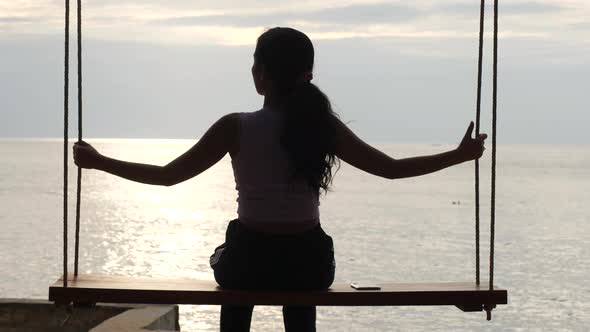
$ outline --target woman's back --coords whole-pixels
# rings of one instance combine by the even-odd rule
[[[255,112],[239,114],[239,151],[232,160],[232,164],[238,193],[238,216],[243,223],[256,229],[277,232],[288,232],[305,230],[317,225],[319,216],[319,200],[318,193],[302,177],[293,177],[293,170],[288,153],[280,142],[284,131],[285,114],[281,111],[272,110],[267,107]]]

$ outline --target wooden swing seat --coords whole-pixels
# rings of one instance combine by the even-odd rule
[[[79,275],[75,277],[71,275],[68,278],[68,287],[63,287],[62,277],[49,288],[49,300],[59,304],[127,303],[209,305],[232,304],[269,305],[306,305],[329,306],[429,306],[454,305],[465,311],[482,311],[484,306],[488,307],[507,303],[507,291],[503,289],[489,290],[484,282],[479,286],[471,282],[451,283],[380,283],[381,290],[355,290],[348,284],[334,284],[329,290],[315,291],[253,291],[222,289],[213,281],[182,279],[164,279],[90,275]]]

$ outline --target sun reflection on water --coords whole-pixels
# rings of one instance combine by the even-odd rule
[[[203,279],[212,279],[208,262],[208,256],[213,249],[223,241],[223,229],[235,210],[235,199],[229,195],[233,190],[233,178],[227,157],[213,168],[200,175],[198,178],[170,188],[138,184],[105,174],[96,172],[87,177],[86,191],[93,193],[95,208],[97,219],[106,224],[96,228],[95,236],[101,239],[98,250],[106,251],[106,257],[100,269],[102,273],[138,276],[167,277],[187,277]],[[168,141],[135,140],[122,144],[115,142],[96,142],[97,148],[106,154],[126,160],[159,164],[165,164],[182,153],[192,145],[191,141]],[[108,210],[101,210],[100,206],[108,206]]]

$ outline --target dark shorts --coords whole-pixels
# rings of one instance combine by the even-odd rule
[[[249,229],[236,219],[229,223],[226,233],[225,243],[216,248],[210,259],[210,263],[217,283],[224,288],[255,290],[301,290],[324,289],[328,288],[334,280],[335,266],[333,240],[323,230],[320,225],[311,230],[295,234],[273,234],[257,232]]]

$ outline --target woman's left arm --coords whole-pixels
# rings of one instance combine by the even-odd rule
[[[220,119],[210,127],[200,140],[189,150],[166,165],[162,166],[128,162],[107,157],[100,154],[91,146],[84,142],[74,144],[74,158],[76,165],[85,168],[98,169],[129,180],[142,183],[155,185],[170,186],[183,182],[203,172],[218,162],[229,152],[237,150],[238,140],[238,114],[228,114]]]

